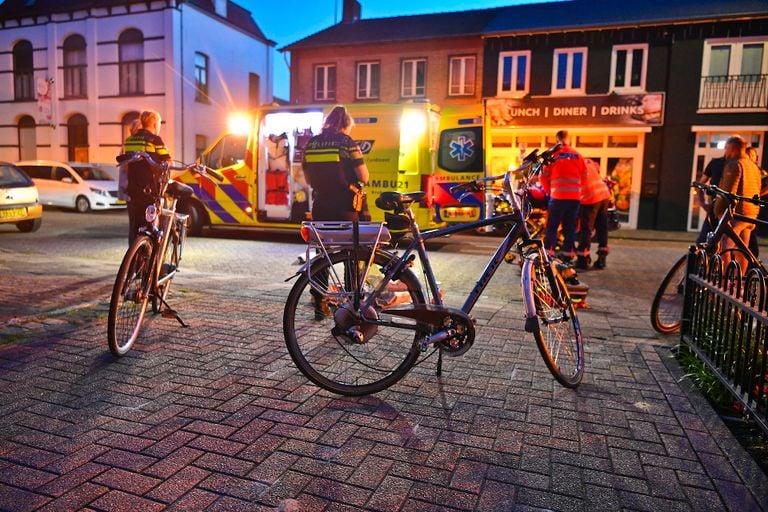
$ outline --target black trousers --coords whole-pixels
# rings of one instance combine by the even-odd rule
[[[578,250],[579,254],[588,255],[590,251],[592,231],[595,230],[599,248],[604,248],[608,247],[608,224],[607,213],[610,201],[611,200],[608,199],[592,204],[582,204],[580,207],[580,219],[579,246]]]

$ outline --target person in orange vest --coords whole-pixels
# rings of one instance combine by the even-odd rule
[[[548,205],[546,231],[544,244],[550,255],[553,255],[557,244],[559,227],[562,226],[564,240],[557,257],[567,263],[571,261],[575,255],[574,247],[575,243],[582,185],[582,178],[585,172],[584,158],[573,148],[569,144],[568,132],[562,129],[556,133],[557,142],[562,146],[553,154],[554,162],[543,168],[540,178],[540,183],[550,198]]]
[[[601,176],[599,170],[599,165],[591,159],[585,159],[585,171],[582,182],[580,213],[580,225],[579,242],[577,255],[576,268],[582,270],[588,269],[591,262],[590,249],[593,229],[596,233],[598,244],[597,257],[593,269],[605,269],[608,251],[608,230],[607,213],[610,202],[611,192]]]

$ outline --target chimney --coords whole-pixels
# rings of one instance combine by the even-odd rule
[[[228,0],[214,0],[214,5],[215,13],[223,18],[227,18],[227,6]]]
[[[342,23],[351,23],[356,21],[360,19],[361,15],[361,4],[356,0],[343,0],[343,4]]]

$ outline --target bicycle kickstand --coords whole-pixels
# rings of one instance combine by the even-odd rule
[[[180,323],[182,327],[186,328],[190,326],[184,322],[176,311],[170,307],[166,301],[162,298],[162,305],[165,306],[161,309],[160,313],[163,318],[174,318]]]

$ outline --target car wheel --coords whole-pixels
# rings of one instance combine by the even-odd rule
[[[36,231],[40,228],[41,224],[41,217],[36,219],[32,219],[19,222],[16,225],[17,229],[22,232],[32,232]]]
[[[89,211],[91,207],[89,200],[84,196],[79,196],[76,198],[75,207],[77,212],[81,213],[85,213]]]
[[[187,214],[189,215],[188,224],[188,234],[191,236],[198,236],[202,234],[203,227],[205,222],[206,216],[204,209],[199,203],[194,202],[189,205]]]

